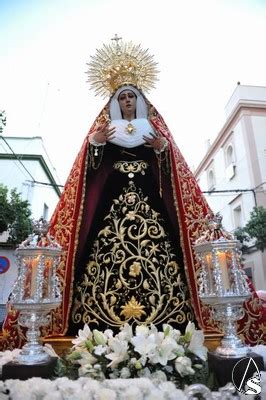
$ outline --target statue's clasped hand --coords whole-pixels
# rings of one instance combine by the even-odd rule
[[[152,147],[155,150],[160,151],[164,148],[166,143],[166,139],[162,136],[156,133],[150,132],[149,133],[151,136],[152,137],[144,135],[143,138],[144,139],[146,144],[144,146],[148,147]]]

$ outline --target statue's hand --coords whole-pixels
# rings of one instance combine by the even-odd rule
[[[104,143],[116,137],[114,135],[116,128],[114,127],[110,128],[108,123],[98,127],[96,131],[91,135],[91,137],[95,142],[100,143]]]
[[[143,138],[145,141],[145,146],[150,147],[152,147],[154,150],[161,151],[166,147],[167,143],[167,139],[157,133],[151,133],[149,134],[153,137],[145,136],[144,134]]]

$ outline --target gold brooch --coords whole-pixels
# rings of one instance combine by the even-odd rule
[[[128,124],[125,129],[126,133],[130,134],[128,135],[135,134],[133,133],[137,130],[136,129],[133,124],[129,123]]]

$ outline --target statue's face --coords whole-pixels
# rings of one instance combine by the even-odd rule
[[[122,113],[124,117],[127,116],[135,115],[136,107],[136,95],[130,90],[128,90],[126,89],[119,94],[118,100],[121,110]]]

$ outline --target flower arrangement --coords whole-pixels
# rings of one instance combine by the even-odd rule
[[[148,326],[137,326],[134,334],[132,327],[126,323],[115,336],[113,331],[109,329],[102,332],[95,328],[92,332],[87,324],[83,330],[79,330],[78,335],[72,342],[73,346],[69,352],[59,359],[56,371],[57,376],[67,376],[73,379],[81,377],[88,377],[99,380],[121,378],[149,378],[156,382],[173,381],[177,387],[181,388],[194,382],[206,383],[208,375],[206,359],[207,355],[207,348],[203,345],[204,337],[203,332],[195,329],[194,323],[189,322],[184,334],[167,324],[163,326],[163,331],[159,331],[154,325]]]

